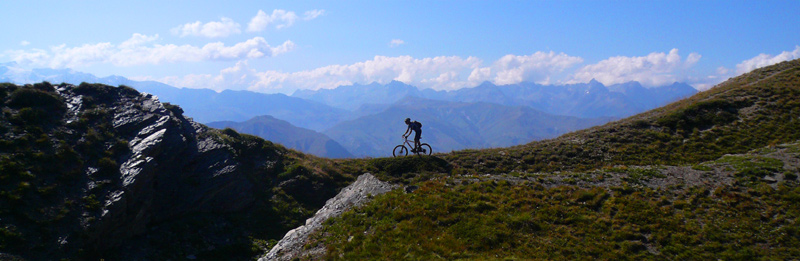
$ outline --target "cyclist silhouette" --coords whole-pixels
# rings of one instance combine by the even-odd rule
[[[411,133],[412,131],[415,132],[414,142],[415,148],[412,149],[412,152],[417,152],[420,145],[421,131],[422,124],[416,121],[412,122],[410,118],[406,118],[405,121],[408,127],[406,131],[403,135],[404,138],[408,137]]]

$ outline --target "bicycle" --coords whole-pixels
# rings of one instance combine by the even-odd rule
[[[396,146],[393,150],[393,156],[396,157],[403,156],[407,156],[410,148],[414,148],[413,140],[408,140],[407,136],[403,136],[404,142],[401,144]],[[432,149],[430,145],[426,143],[420,143],[420,150],[413,151],[414,154],[421,155],[432,155]]]

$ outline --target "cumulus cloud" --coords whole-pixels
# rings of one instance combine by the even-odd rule
[[[187,23],[174,28],[171,31],[174,35],[178,35],[182,37],[189,36],[200,36],[210,38],[219,38],[241,33],[240,26],[241,25],[226,17],[222,17],[220,21],[215,21],[206,23],[202,23],[199,21],[192,23]]]
[[[390,47],[396,47],[405,44],[405,42],[403,40],[399,39],[392,39],[389,44]]]
[[[312,20],[324,14],[325,11],[323,10],[313,9],[315,10],[310,10],[305,12],[304,15],[304,20]]]
[[[21,47],[22,46],[26,46],[30,44],[30,42],[24,40],[20,42]]]
[[[296,47],[293,42],[287,41],[278,46],[270,46],[263,37],[257,37],[229,46],[221,42],[209,43],[203,46],[181,45],[168,44],[164,45],[152,43],[158,39],[158,35],[150,36],[135,33],[131,38],[117,45],[108,42],[84,45],[76,47],[69,47],[62,45],[51,47],[49,51],[39,49],[10,51],[5,54],[18,63],[55,68],[80,67],[100,63],[122,66],[184,62],[212,61],[225,60],[234,60],[246,58],[258,58],[275,56],[292,50]]]
[[[443,56],[419,59],[408,56],[391,57],[381,56],[375,56],[373,60],[346,65],[331,65],[311,70],[288,73],[273,71],[260,72],[256,74],[257,80],[249,89],[258,91],[271,92],[288,88],[305,89],[334,88],[338,86],[356,83],[369,83],[374,82],[387,83],[393,80],[399,81],[425,88],[444,89],[455,89],[469,86],[468,82],[458,77],[479,66],[482,61],[474,57],[463,58],[455,56]]]
[[[222,69],[219,74],[215,75],[211,74],[191,74],[178,77],[173,76],[160,78],[144,77],[132,77],[132,79],[142,81],[148,80],[153,81],[158,81],[172,86],[209,89],[219,92],[228,89],[247,89],[250,84],[255,80],[253,78],[257,71],[249,68],[247,60],[240,60],[232,67]]]
[[[520,56],[514,55],[508,55],[504,56],[494,63],[490,70],[495,71],[493,80],[495,84],[502,85],[519,83],[524,81],[545,84],[551,83],[551,75],[564,71],[566,69],[583,62],[582,58],[567,55],[563,53],[556,53],[552,52],[537,52],[531,55]],[[486,75],[485,71],[483,74],[478,74],[474,75],[474,80],[481,80],[478,75]]]
[[[736,71],[737,75],[743,74],[759,68],[779,63],[785,61],[792,60],[800,58],[800,46],[796,46],[793,51],[784,51],[779,54],[774,56],[769,54],[760,54],[757,56],[750,59],[744,61],[736,65]]]
[[[247,32],[259,32],[264,30],[271,25],[274,24],[276,29],[280,29],[292,26],[298,18],[295,12],[278,9],[274,9],[272,14],[268,15],[262,10],[258,11],[255,17],[253,17],[248,25]],[[307,17],[312,16],[315,14],[313,13],[307,15]]]
[[[251,69],[239,68],[247,64],[242,64],[234,71],[243,72],[238,78],[237,89],[245,85],[248,90],[271,93],[278,92],[290,93],[298,89],[328,89],[356,83],[365,84],[376,82],[384,84],[394,80],[399,81],[422,88],[430,88],[438,90],[451,90],[475,86],[484,81],[493,80],[498,84],[511,84],[526,81],[546,82],[550,80],[550,73],[558,73],[582,61],[582,59],[561,53],[546,52],[538,52],[531,55],[518,56],[508,55],[496,61],[490,66],[482,67],[483,61],[475,57],[442,56],[427,58],[416,58],[409,56],[388,57],[384,56],[376,56],[372,59],[347,65],[332,65],[309,70],[295,72],[265,71],[257,72]],[[171,79],[175,83],[180,83],[182,87],[205,88],[208,82],[213,82],[222,75],[229,75],[232,69],[225,69],[218,75],[193,75],[180,79]],[[229,76],[219,79],[233,79]],[[225,80],[218,84],[225,85]]]
[[[700,60],[701,55],[694,53],[689,54],[686,59],[682,61],[677,49],[672,49],[669,53],[657,52],[650,53],[646,56],[630,57],[622,56],[612,57],[594,64],[584,66],[574,73],[569,83],[582,82],[586,82],[592,79],[599,81],[606,85],[622,83],[632,81],[637,81],[646,86],[658,86],[672,83],[678,81],[684,81],[688,80],[687,71]]]

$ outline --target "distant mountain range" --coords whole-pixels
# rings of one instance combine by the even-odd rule
[[[407,129],[403,121],[407,117],[423,123],[422,139],[433,146],[434,152],[447,152],[469,148],[503,147],[522,144],[537,140],[556,137],[561,134],[605,123],[614,119],[609,117],[588,119],[566,116],[553,115],[524,106],[508,106],[483,102],[454,102],[425,99],[408,96],[379,113],[344,122],[324,132],[325,134],[338,141],[357,156],[390,156],[392,148],[402,142],[400,135]]]
[[[294,126],[288,122],[267,115],[263,116],[259,116],[243,122],[224,121],[207,123],[207,126],[220,129],[231,128],[239,132],[252,134],[302,152],[329,158],[349,158],[354,157],[342,145],[325,135],[312,130],[307,129]]]
[[[193,89],[187,88],[138,86],[136,83],[131,86],[143,92],[154,94],[164,101],[179,105],[185,110],[185,114],[193,118],[197,121],[206,123],[217,121],[245,121],[258,116],[269,115],[288,122],[296,126],[317,131],[324,130],[338,123],[352,118],[348,111],[305,99],[287,96],[283,94],[266,94],[247,91],[238,91],[226,90],[219,93],[208,89]]]
[[[357,111],[363,107],[373,107],[377,104],[391,104],[407,96],[412,96],[435,100],[462,102],[484,102],[510,106],[526,106],[552,114],[589,118],[596,117],[625,117],[664,105],[670,102],[693,95],[698,91],[685,83],[675,83],[666,86],[646,88],[637,82],[631,82],[606,86],[595,80],[586,83],[566,85],[543,85],[525,82],[517,84],[499,86],[489,82],[485,82],[473,88],[466,88],[450,91],[438,91],[430,89],[420,90],[416,87],[395,81],[382,85],[378,84],[341,86],[334,89],[306,90],[298,90],[291,96],[312,100],[342,109]]]
[[[647,89],[637,82],[612,85],[607,87],[595,80],[586,83],[566,85],[543,85],[527,83],[500,86],[487,82],[475,87],[450,91],[422,90],[398,81],[382,84],[375,83],[364,85],[357,84],[330,89],[312,90],[300,90],[291,95],[226,90],[221,92],[205,89],[178,88],[154,81],[134,81],[118,76],[100,77],[67,69],[21,69],[14,63],[0,64],[0,82],[6,81],[20,84],[44,81],[73,83],[88,82],[112,85],[126,85],[157,96],[159,100],[179,105],[187,116],[201,123],[222,122],[210,125],[231,127],[242,132],[258,135],[296,149],[325,157],[372,156],[387,156],[392,146],[400,143],[399,135],[406,129],[402,120],[408,117],[424,122],[423,139],[432,144],[436,151],[444,151],[517,145],[536,140],[554,137],[567,132],[589,127],[645,111],[694,94],[698,91],[686,84],[680,83]],[[308,131],[323,133],[333,139],[334,143]],[[294,126],[284,125],[279,119]],[[273,118],[257,117],[267,115]]]

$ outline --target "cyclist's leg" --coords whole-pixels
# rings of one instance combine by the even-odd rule
[[[421,131],[417,131],[415,137],[414,142],[415,140],[415,148],[418,152],[420,148],[420,145]]]

